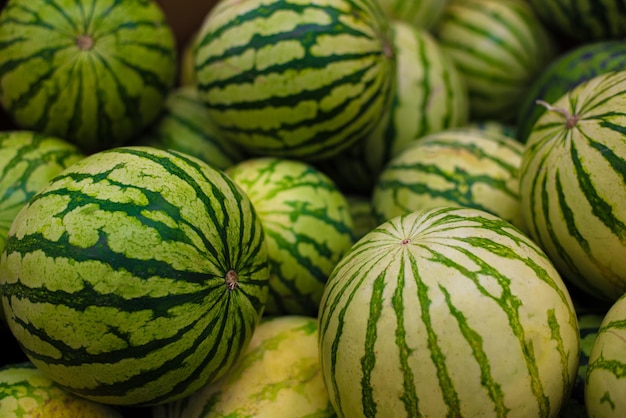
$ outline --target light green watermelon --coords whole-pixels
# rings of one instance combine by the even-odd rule
[[[389,104],[395,83],[395,54],[390,41],[389,24],[376,0],[326,0],[318,2],[295,0],[220,0],[207,16],[198,34],[195,51],[195,69],[198,88],[212,118],[227,139],[237,142],[248,152],[254,155],[313,160],[327,158],[354,144],[371,132]]]
[[[280,418],[331,418],[335,416],[322,376],[318,348],[318,328],[316,319],[312,317],[287,315],[283,316],[265,318],[256,329],[248,347],[235,367],[219,381],[207,386],[185,399],[153,408],[153,418],[207,418],[230,417]]]
[[[457,128],[432,134],[415,141],[401,152],[386,166],[374,188],[372,199],[374,211],[379,222],[418,210],[440,206],[451,205],[474,208],[490,212],[510,222],[524,230],[518,190],[519,186],[519,171],[524,147],[514,138],[492,132],[467,128]]]
[[[194,156],[219,169],[225,169],[244,159],[243,153],[235,144],[222,137],[215,124],[209,117],[205,106],[198,94],[197,89],[189,85],[176,88],[171,91],[167,98],[164,111],[156,122],[152,125],[150,129],[140,140],[139,144],[152,146],[165,149],[173,149]]]
[[[52,380],[47,377],[30,362],[10,364],[0,368],[0,416],[4,418],[79,418],[122,418],[121,412],[113,407],[88,400],[68,392]]]
[[[174,35],[157,3],[150,0],[118,1],[105,0],[10,0],[0,14],[0,103],[12,117],[19,127],[62,138],[78,146],[87,153],[128,143],[156,119],[167,95],[174,82],[177,62]]]
[[[549,259],[535,243],[508,222],[486,212],[469,208],[440,207],[396,217],[382,224],[358,241],[336,267],[328,281],[320,307],[319,324],[322,372],[334,407],[339,417],[520,417],[556,417],[568,397],[576,376],[579,352],[579,332],[573,304],[564,283]]]
[[[597,298],[612,302],[618,299],[626,290],[626,176],[626,142],[624,138],[626,123],[621,114],[626,105],[626,72],[609,72],[582,83],[555,102],[547,105],[550,110],[542,115],[534,126],[528,139],[520,168],[520,197],[522,214],[531,236],[544,250],[569,282]]]
[[[20,130],[0,132],[0,254],[4,248],[7,234],[13,220],[21,208],[54,177],[61,171],[84,157],[82,153],[73,145],[61,139],[28,131]]]
[[[91,400],[109,404],[136,406],[164,403],[187,396],[226,373],[245,349],[259,320],[267,297],[269,273],[263,229],[248,197],[222,172],[195,158],[181,153],[149,147],[120,147],[92,154],[69,167],[35,195],[14,220],[0,262],[0,294],[8,325],[27,356],[40,370],[67,390]]]
[[[433,31],[445,51],[449,53],[466,83],[469,91],[470,119],[482,120],[487,119],[510,123],[515,120],[520,103],[535,80],[556,54],[555,41],[526,0],[453,0],[447,6]]]
[[[274,157],[247,159],[226,170],[232,180],[239,185],[249,197],[261,221],[266,237],[270,267],[269,294],[266,309],[267,314],[279,314],[316,315],[325,283],[334,267],[354,242],[354,228],[349,205],[345,196],[326,175],[305,162]]]

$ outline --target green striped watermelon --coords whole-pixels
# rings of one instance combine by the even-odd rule
[[[446,6],[451,0],[378,0],[385,13],[392,19],[405,21],[417,27],[429,30],[436,24]]]
[[[354,242],[353,222],[347,198],[326,175],[305,162],[275,157],[265,157],[245,160],[229,168],[226,172],[235,183],[239,185],[249,197],[261,221],[266,237],[270,267],[269,293],[265,311],[269,315],[288,314],[316,315],[325,284],[332,270]]]
[[[470,114],[471,119],[489,119],[511,122],[515,119],[520,102],[543,68],[552,60],[556,53],[554,42],[526,0],[457,0],[450,2],[433,31],[442,46],[451,56],[467,84],[469,92]]]
[[[0,294],[9,327],[30,360],[47,375],[69,391],[89,399],[109,404],[128,405],[153,405],[184,397],[222,376],[235,362],[248,344],[262,312],[268,289],[267,252],[262,227],[249,199],[224,173],[195,158],[176,152],[147,147],[118,147],[92,154],[66,169],[30,200],[13,222],[0,263]]]
[[[157,117],[167,94],[174,82],[176,69],[176,52],[173,34],[156,2],[148,0],[121,1],[85,0],[54,2],[43,0],[10,0],[0,15],[0,103],[10,114],[20,127],[59,137],[77,145],[85,152],[103,149],[129,142]]]
[[[527,143],[520,168],[520,197],[522,214],[531,236],[551,258],[565,279],[598,298],[613,302],[626,291],[626,212],[626,143],[624,136],[626,125],[622,115],[626,105],[626,72],[613,72],[598,76],[578,86],[550,106],[552,111],[544,113],[534,126]]]
[[[622,0],[552,0],[548,1],[542,0],[529,0],[529,2],[548,28],[558,33],[562,36],[570,37],[579,42],[585,42],[597,40],[620,39],[626,36],[626,3]]]
[[[189,38],[183,46],[181,53],[179,69],[178,80],[180,86],[196,86],[194,47],[199,33],[196,30]]]
[[[12,222],[23,206],[38,192],[43,188],[61,171],[84,157],[82,153],[73,145],[61,139],[28,131],[21,130],[0,132],[0,254],[4,248],[7,235]]]
[[[487,212],[468,208],[440,207],[397,217],[385,222],[358,241],[336,267],[329,279],[320,308],[319,325],[322,372],[338,417],[555,417],[570,393],[578,364],[579,340],[576,313],[564,283],[548,258],[536,244],[511,224]]]
[[[513,138],[517,138],[517,125],[496,120],[472,120],[467,124],[462,127],[465,128],[469,128],[507,136]]]
[[[219,169],[225,169],[244,159],[243,153],[235,144],[223,138],[213,121],[209,118],[204,104],[200,98],[196,88],[188,85],[173,89],[168,96],[165,103],[165,108],[159,119],[152,125],[150,129],[141,139],[138,143],[165,149],[173,149],[194,156]]]
[[[626,352],[624,348],[624,342],[626,338],[626,296],[621,296],[612,306],[603,318],[594,341],[588,360],[584,392],[586,410],[590,418],[598,418],[621,417],[626,416],[626,372]]]
[[[229,417],[284,418],[331,418],[335,416],[322,376],[317,342],[318,338],[317,320],[312,317],[287,315],[278,317],[264,318],[255,331],[250,344],[235,367],[219,381],[202,389],[185,399],[159,406],[153,408],[153,418],[206,418]]]
[[[211,116],[227,138],[237,142],[246,150],[257,155],[318,160],[329,157],[357,142],[372,130],[389,104],[395,80],[395,56],[390,41],[388,23],[376,0],[327,0],[314,2],[297,0],[220,0],[208,15],[199,33],[195,53],[195,65],[198,88]]]
[[[413,141],[428,134],[463,125],[467,122],[469,110],[467,89],[453,63],[430,33],[399,21],[391,22],[392,36],[391,41],[397,56],[396,78],[397,82],[391,104],[374,130],[365,140],[349,148],[334,158],[321,162],[319,166],[325,172],[344,190],[365,194],[369,194],[382,170],[391,158]]]
[[[536,101],[541,100],[551,103],[558,99],[576,86],[598,75],[611,71],[617,71],[626,69],[626,46],[623,41],[604,41],[582,44],[560,55],[546,67],[532,85],[530,91],[526,93],[517,114],[516,124],[518,132],[516,137],[522,142],[526,142],[533,126],[542,114],[546,111],[545,107],[538,105]]]
[[[0,416],[4,418],[99,418],[122,418],[121,412],[111,406],[98,403],[79,397],[68,392],[52,380],[47,377],[30,362],[26,362],[7,365],[0,369]]]
[[[521,229],[525,229],[521,214],[521,209],[518,190],[519,186],[519,170],[524,149],[522,144],[510,137],[501,134],[468,128],[458,128],[431,134],[416,141],[399,154],[386,166],[374,188],[372,199],[374,211],[379,222],[418,210],[439,206],[451,205],[475,208],[490,212],[512,223]]]

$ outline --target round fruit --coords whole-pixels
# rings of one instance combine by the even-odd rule
[[[575,378],[578,364],[579,340],[576,314],[565,285],[547,257],[535,243],[509,223],[486,212],[467,208],[438,207],[394,218],[382,224],[363,237],[339,263],[330,277],[320,306],[319,325],[322,372],[334,407],[340,418],[369,416],[390,417],[555,417],[566,400]]]
[[[315,318],[300,316],[281,316],[263,319],[255,331],[251,342],[238,363],[228,374],[214,384],[209,385],[183,400],[153,408],[153,418],[200,418],[223,417],[290,418],[331,418],[335,417],[322,376],[317,342],[318,336],[317,322]]]
[[[626,72],[613,72],[598,76],[578,86],[554,103],[545,105],[551,110],[543,114],[535,125],[527,142],[520,171],[520,197],[522,214],[531,236],[547,253],[565,279],[597,298],[615,302],[626,290],[626,168],[626,142],[624,138],[626,123],[621,116],[626,104]]]
[[[451,2],[445,10],[437,25],[433,30],[444,50],[449,53],[467,85],[469,94],[470,118],[479,120],[487,119],[505,122],[512,122],[517,114],[519,103],[543,68],[551,61],[555,53],[554,42],[526,0],[465,0]]]
[[[372,200],[375,214],[380,222],[421,209],[450,205],[475,208],[490,212],[514,224],[520,229],[524,229],[518,192],[519,176],[523,146],[513,138],[495,133],[468,128],[458,128],[432,134],[415,141],[400,153],[386,166],[374,188]]]
[[[157,2],[146,0],[124,1],[84,0],[52,2],[44,0],[11,0],[0,14],[0,102],[20,127],[59,137],[79,146],[86,153],[127,143],[155,120],[161,110],[163,102],[175,79],[176,55],[174,36]]]
[[[30,360],[48,376],[73,393],[102,403],[137,406],[163,403],[187,396],[220,377],[234,364],[249,342],[266,301],[269,275],[266,249],[262,227],[247,196],[222,172],[197,159],[181,153],[148,147],[120,147],[92,154],[63,171],[52,182],[33,197],[13,222],[0,263],[0,292],[8,325]]]
[[[122,418],[122,414],[111,406],[100,404],[74,395],[68,392],[52,380],[47,377],[30,362],[11,364],[0,368],[0,416],[5,418],[20,417],[65,418],[77,417],[86,418]]]
[[[5,131],[0,133],[0,253],[3,251],[7,235],[12,222],[24,205],[54,177],[64,169],[83,158],[84,156],[75,146],[61,139],[47,136],[28,131]]]
[[[388,23],[375,0],[329,0],[321,2],[303,2],[299,0],[220,0],[208,15],[198,35],[195,52],[196,78],[199,90],[211,116],[226,137],[240,144],[247,151],[256,155],[318,160],[329,157],[357,142],[372,130],[388,106],[395,79],[395,57],[390,41]]]
[[[269,295],[265,312],[269,314],[293,314],[316,315],[324,286],[331,271],[353,243],[353,223],[348,202],[345,197],[328,177],[305,162],[271,157],[246,160],[228,169],[227,173],[233,181],[239,185],[250,198],[261,221],[265,234],[270,265]]]

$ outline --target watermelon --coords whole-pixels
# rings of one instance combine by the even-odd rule
[[[405,21],[416,27],[428,30],[434,26],[440,17],[444,9],[451,0],[378,0],[384,12],[388,15],[390,19]]]
[[[218,381],[203,388],[186,399],[154,407],[153,418],[202,418],[225,417],[288,418],[331,418],[335,416],[322,376],[317,342],[318,336],[317,320],[313,317],[290,315],[264,318],[255,331],[251,342],[238,363],[228,374]]]
[[[467,122],[469,110],[467,89],[452,61],[429,32],[400,21],[393,21],[391,25],[392,33],[392,44],[397,56],[396,87],[391,104],[374,130],[366,139],[342,152],[337,156],[321,162],[318,166],[334,180],[342,190],[354,193],[369,194],[382,170],[391,158],[413,141],[428,134],[463,125]]]
[[[525,229],[520,210],[519,189],[519,171],[524,146],[513,138],[501,134],[468,128],[458,128],[432,134],[417,140],[405,149],[386,166],[374,188],[372,199],[375,214],[379,222],[418,210],[439,206],[451,205],[476,208],[492,213],[512,223],[521,229]]]
[[[567,281],[597,298],[612,302],[618,299],[626,290],[626,203],[626,143],[624,136],[626,125],[621,114],[626,106],[626,72],[609,72],[595,77],[579,85],[552,104],[544,104],[551,110],[542,115],[533,127],[523,154],[520,172],[520,192],[521,212],[531,236],[545,251]]]
[[[585,404],[588,415],[593,418],[614,417],[622,417],[626,415],[626,399],[624,395],[626,388],[626,353],[624,349],[624,341],[626,337],[626,296],[621,296],[611,307],[604,317],[597,332],[588,360],[584,390]]]
[[[73,145],[64,140],[58,138],[23,130],[0,132],[0,254],[4,248],[7,235],[11,224],[19,211],[35,193],[47,185],[49,181],[61,171],[84,157],[82,153]]]
[[[21,362],[0,367],[0,416],[7,418],[14,417],[30,417],[63,418],[75,417],[88,418],[122,418],[122,414],[112,406],[100,404],[74,395],[66,391],[55,382],[47,377],[30,362]]]
[[[333,405],[339,417],[555,417],[570,393],[578,364],[579,338],[576,314],[565,284],[544,252],[520,230],[498,217],[477,209],[445,206],[402,215],[385,222],[363,237],[338,264],[328,281],[320,307],[319,326],[322,373]]]
[[[249,197],[261,221],[266,238],[270,268],[269,291],[265,312],[270,315],[294,314],[316,316],[324,286],[331,271],[354,242],[353,222],[347,198],[326,175],[306,162],[275,157],[259,157],[243,161],[225,171],[230,177]]]
[[[546,110],[545,106],[538,105],[535,101],[540,100],[552,103],[581,83],[606,72],[626,69],[626,45],[621,41],[599,41],[591,43],[585,43],[561,54],[544,69],[526,94],[518,111],[516,122],[517,130],[517,138],[522,142],[526,142],[534,124]]]
[[[83,0],[54,2],[43,0],[11,0],[0,14],[0,103],[20,127],[62,138],[78,146],[87,153],[127,143],[157,118],[169,90],[174,84],[177,63],[174,35],[157,3],[149,0],[123,1],[98,0],[90,1]]]
[[[509,123],[504,123],[500,121],[494,120],[472,120],[467,124],[462,127],[465,128],[469,128],[498,134],[503,135],[514,138],[517,138],[517,126],[513,124]]]
[[[193,157],[177,152],[148,147],[126,146],[93,153],[64,170],[30,200],[13,221],[0,262],[0,294],[8,325],[27,356],[40,370],[67,390],[91,400],[114,405],[145,406],[163,403],[187,396],[220,377],[234,364],[249,342],[263,309],[268,289],[267,249],[260,222],[249,199],[224,173]]]
[[[449,53],[467,84],[469,95],[470,117],[474,119],[489,119],[510,123],[514,121],[520,102],[535,79],[556,54],[555,42],[534,12],[526,0],[458,0],[450,2],[433,31],[443,48]]]
[[[194,156],[219,169],[225,169],[244,159],[243,153],[235,144],[223,138],[214,123],[208,116],[206,109],[198,94],[197,89],[193,86],[181,86],[171,91],[166,100],[164,111],[158,120],[153,124],[148,132],[139,140],[138,144],[179,151]]]
[[[7,365],[0,368],[0,417],[30,417],[63,418],[75,417],[88,418],[122,418],[122,415],[118,409],[79,397],[67,391],[46,376],[30,362],[21,362]]]
[[[570,38],[579,43],[602,40],[615,39],[620,39],[626,36],[626,5],[623,0],[579,0],[575,1],[565,0],[528,0],[547,28],[561,36]]]
[[[196,84],[195,72],[194,53],[195,44],[198,34],[196,30],[189,38],[183,46],[181,53],[178,77],[178,82],[180,86],[195,86]]]
[[[297,159],[318,160],[329,157],[357,142],[372,130],[389,104],[395,81],[395,56],[390,40],[389,25],[376,0],[327,0],[319,2],[304,2],[300,0],[220,0],[207,16],[199,32],[195,52],[195,69],[198,88],[212,118],[226,137],[240,144],[246,151],[257,156],[272,156]]]

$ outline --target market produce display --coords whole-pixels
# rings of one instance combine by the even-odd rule
[[[378,418],[417,417],[624,418],[626,261],[626,10],[623,0],[206,0],[0,0],[0,417],[97,418]]]

